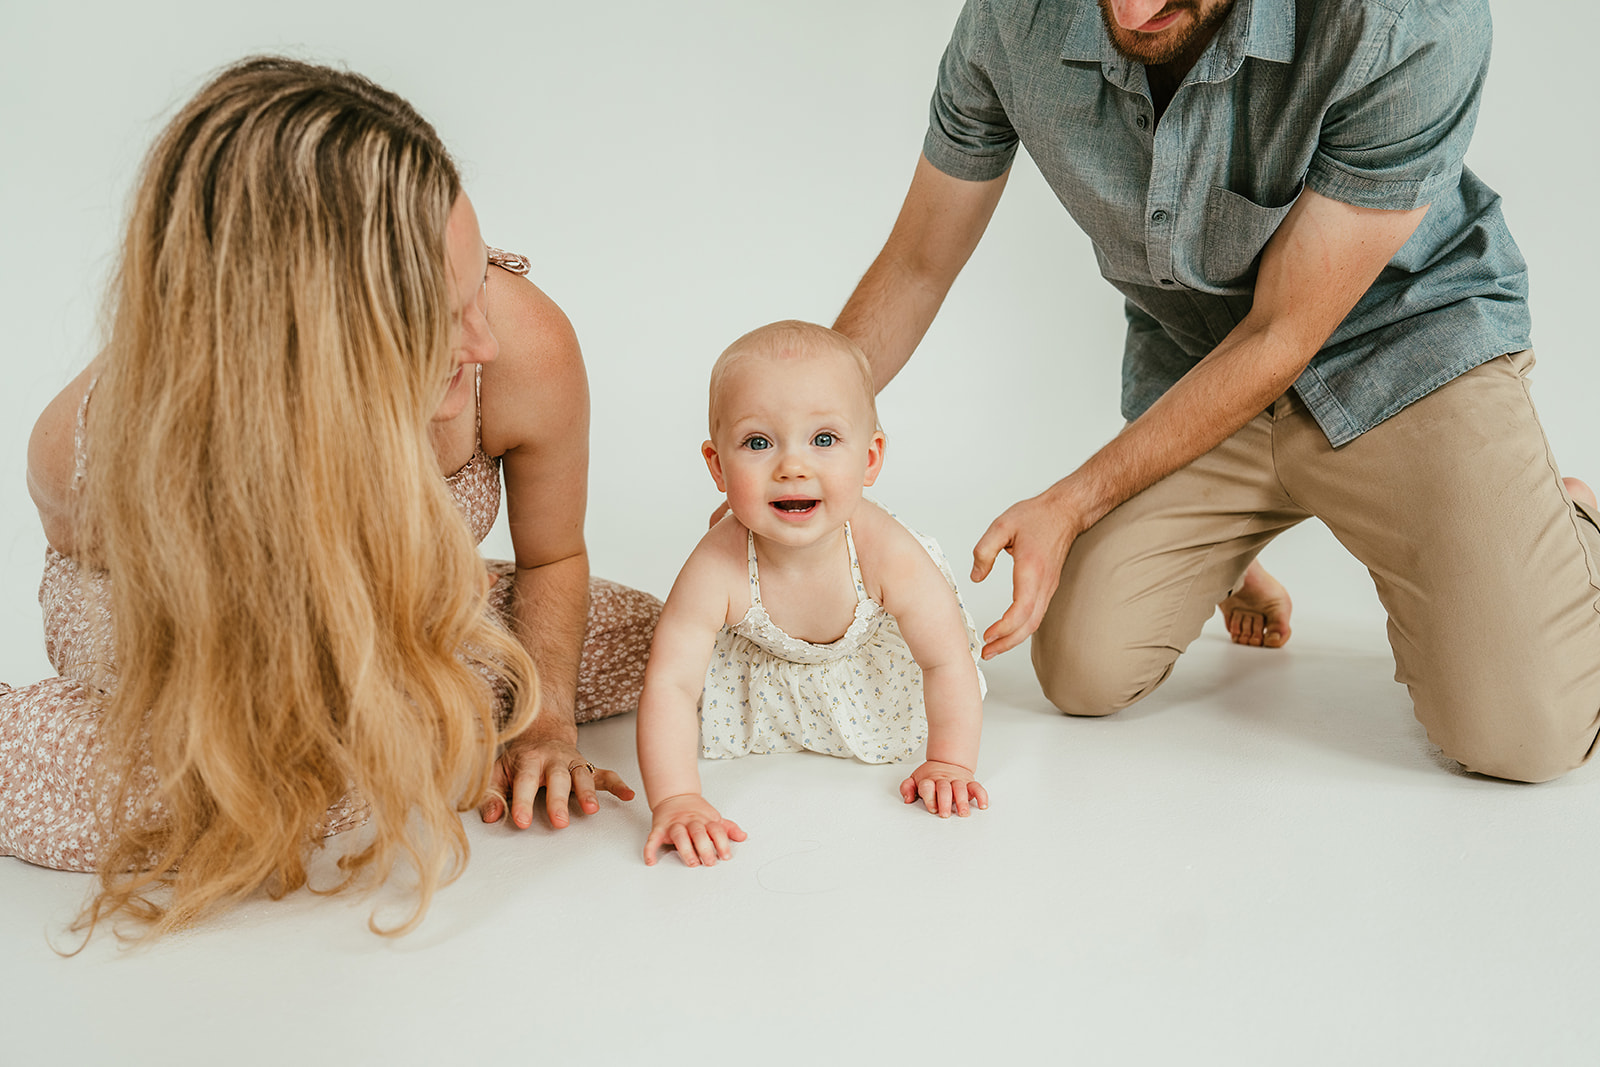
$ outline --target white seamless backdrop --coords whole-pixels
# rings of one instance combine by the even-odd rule
[[[43,541],[24,489],[26,439],[35,414],[96,350],[100,304],[140,155],[173,109],[222,63],[260,50],[349,65],[409,97],[457,154],[490,242],[529,254],[535,279],[571,316],[584,350],[594,390],[589,538],[596,571],[664,594],[716,497],[696,452],[705,432],[704,377],[714,354],[745,329],[781,317],[830,321],[888,232],[918,154],[936,62],[960,5],[954,0],[817,0],[801,4],[728,2],[577,4],[282,3],[250,6],[184,3],[27,5],[0,0],[0,317],[8,329],[0,454],[0,677],[15,684],[45,675],[34,594]],[[1121,302],[1096,273],[1090,248],[1023,154],[994,221],[916,357],[881,399],[890,455],[876,495],[941,540],[958,565],[994,514],[1059,477],[1116,431]],[[1545,54],[1555,39],[1588,40],[1598,21],[1590,7],[1544,0],[1498,9],[1496,54],[1469,164],[1506,197],[1506,213],[1531,265],[1538,370],[1535,396],[1566,471],[1600,470],[1600,433],[1590,412],[1600,371],[1588,323],[1600,277],[1592,252],[1600,232],[1590,193],[1598,159],[1577,64]],[[1359,572],[1317,531],[1301,531],[1270,556],[1313,596],[1372,607]],[[971,595],[986,621],[1005,606],[1005,572]]]

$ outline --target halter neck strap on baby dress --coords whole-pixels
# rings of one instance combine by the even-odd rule
[[[845,535],[850,563],[852,578],[857,593],[858,603],[868,599],[863,580],[850,524],[845,522]]]
[[[753,531],[747,529],[747,562],[750,593],[752,606],[761,606],[760,588],[756,549],[754,543]],[[861,573],[859,562],[849,521],[844,524],[844,529],[852,577],[859,603],[868,599]]]

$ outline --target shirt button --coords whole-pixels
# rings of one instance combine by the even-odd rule
[[[1142,130],[1147,128],[1148,124],[1148,116],[1141,114],[1136,117],[1136,124],[1138,128]]]
[[[1157,210],[1151,214],[1151,221],[1158,224],[1166,221],[1168,217],[1168,213],[1163,210]]]

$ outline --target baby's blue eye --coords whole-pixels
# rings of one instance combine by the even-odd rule
[[[825,448],[831,447],[836,441],[835,435],[827,432],[823,432],[817,434],[813,439],[813,445],[818,447]]]
[[[764,450],[770,447],[770,441],[763,436],[758,435],[750,437],[746,442],[746,447],[752,450]]]

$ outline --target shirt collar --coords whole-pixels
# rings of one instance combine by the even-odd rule
[[[1295,0],[1234,0],[1234,7],[1187,79],[1193,81],[1224,81],[1238,71],[1246,55],[1284,64],[1293,60],[1295,49]],[[1144,80],[1140,65],[1124,58],[1113,48],[1096,0],[1080,1],[1068,27],[1061,55],[1064,60],[1099,62],[1108,78],[1119,85],[1126,81],[1143,86]]]

